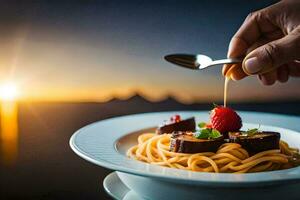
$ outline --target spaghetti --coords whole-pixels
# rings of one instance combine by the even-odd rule
[[[258,153],[250,157],[247,151],[238,144],[236,143],[226,143],[219,147],[218,151],[216,153],[210,152],[191,154],[173,152],[169,151],[171,134],[165,134],[159,135],[152,133],[146,133],[138,136],[138,144],[130,148],[127,153],[128,156],[135,159],[152,164],[174,168],[202,172],[243,173],[268,171],[291,168],[299,164],[299,153],[298,149],[292,148],[284,141],[280,141],[280,149],[269,150]]]

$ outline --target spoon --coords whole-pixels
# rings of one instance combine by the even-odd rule
[[[164,57],[166,61],[184,67],[191,69],[198,70],[204,69],[212,66],[219,65],[227,64],[242,63],[243,59],[231,58],[224,59],[218,60],[214,60],[214,61],[209,57],[205,55],[199,54],[195,55],[189,54],[172,54]]]

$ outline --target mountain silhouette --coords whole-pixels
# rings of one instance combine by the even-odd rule
[[[179,110],[186,110],[209,109],[209,110],[213,107],[208,105],[210,104],[208,103],[201,103],[185,104],[178,101],[174,98],[170,96],[160,101],[150,101],[138,94],[136,94],[125,100],[122,100],[115,98],[105,103],[99,103],[106,107],[110,107],[110,108],[129,111],[138,112],[142,109],[145,112],[156,112],[160,111]]]
[[[84,124],[99,120],[117,116],[150,112],[173,111],[195,110],[202,111],[210,111],[213,107],[213,102],[185,104],[177,101],[177,100],[170,96],[163,100],[155,102],[150,101],[138,94],[136,94],[127,99],[114,98],[106,102],[66,102],[62,103],[56,102],[27,102],[19,103],[19,111],[21,115],[29,109],[34,110],[37,114],[40,112],[39,116],[44,117],[46,122],[50,116],[51,120],[55,120],[57,114],[67,117],[72,116],[73,120],[77,119],[82,122],[83,116],[87,116]],[[257,103],[253,102],[233,103],[229,102],[229,106],[236,110],[238,110],[268,112],[299,115],[300,111],[299,101],[291,101],[287,102],[264,102]],[[214,102],[221,106],[223,102]],[[47,116],[43,116],[43,113],[47,113]]]

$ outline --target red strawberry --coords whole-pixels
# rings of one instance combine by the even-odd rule
[[[210,116],[212,127],[213,128],[218,130],[219,132],[224,133],[231,131],[237,131],[241,128],[242,124],[241,118],[240,117],[233,109],[226,107],[220,106],[216,106],[211,112]]]

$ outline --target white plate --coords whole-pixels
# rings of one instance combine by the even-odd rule
[[[108,194],[112,197],[117,200],[142,200],[144,199],[133,191],[128,188],[120,179],[116,172],[113,172],[106,176],[103,182],[103,186]]]
[[[188,200],[192,199],[203,200],[215,200],[219,199],[226,200],[245,200],[262,199],[283,200],[281,199],[290,200],[298,200],[299,195],[298,188],[299,185],[296,184],[284,186],[255,187],[247,188],[205,187],[191,187],[181,186],[177,184],[164,183],[163,181],[154,181],[148,178],[128,174],[119,172],[112,172],[103,180],[103,185],[107,193],[116,200],[142,200],[144,199],[151,200],[161,199],[159,200],[181,199]],[[134,191],[129,189],[124,183],[141,193],[139,195]],[[147,197],[141,197],[143,196],[149,196]]]
[[[155,128],[146,128],[156,126],[166,119],[175,114],[179,114],[184,118],[195,116],[197,121],[208,121],[208,112],[166,112],[164,113],[153,113],[125,116],[101,121],[87,126],[79,130],[71,137],[70,142],[71,147],[78,155],[87,160],[98,165],[118,171],[118,176],[127,187],[131,189],[123,198],[127,200],[125,197],[132,199],[138,195],[146,199],[156,199],[165,200],[176,199],[187,200],[191,199],[206,200],[213,200],[217,199],[228,200],[250,200],[259,198],[261,199],[284,200],[298,200],[300,195],[300,167],[286,170],[246,174],[203,173],[174,169],[152,165],[131,159],[126,157],[125,153],[130,146],[136,143],[137,136],[146,131],[153,131]],[[244,123],[244,128],[252,128],[256,127],[260,124],[277,125],[291,129],[300,130],[300,118],[296,117],[263,113],[243,112],[239,112],[244,122],[251,122],[255,124]],[[287,129],[263,125],[260,129],[280,132],[284,140],[294,147],[300,147],[300,133]],[[115,190],[110,194],[115,194],[124,195],[125,190]],[[115,182],[116,185],[122,185],[121,182]]]
[[[260,185],[281,184],[291,182],[300,182],[300,167],[285,170],[245,174],[208,173],[196,172],[174,169],[153,165],[127,158],[124,153],[131,143],[136,143],[136,136],[144,131],[140,131],[148,127],[155,127],[164,120],[175,114],[179,114],[184,118],[195,116],[197,122],[202,121],[208,121],[208,111],[204,112],[167,112],[132,115],[114,118],[94,123],[79,130],[71,137],[70,142],[71,148],[81,157],[97,165],[118,171],[145,177],[149,177],[182,184],[213,186],[240,187],[252,186],[256,187]],[[257,124],[267,124],[284,126],[294,129],[300,129],[300,118],[288,116],[262,113],[246,112],[239,112],[244,122],[252,122],[256,124],[248,124],[244,123],[244,128],[253,128],[258,126]],[[292,146],[300,148],[300,133],[287,129],[271,126],[261,125],[261,130],[267,130],[280,132],[284,140]]]

